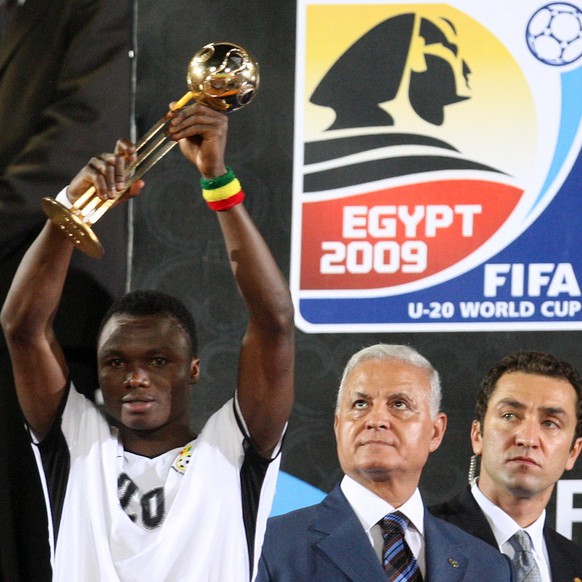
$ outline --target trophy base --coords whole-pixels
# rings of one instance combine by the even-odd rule
[[[41,202],[43,210],[50,220],[61,229],[63,235],[70,239],[78,249],[87,255],[93,258],[99,259],[103,257],[104,250],[98,238],[88,225],[82,221],[82,219],[57,201],[51,198],[45,197]]]

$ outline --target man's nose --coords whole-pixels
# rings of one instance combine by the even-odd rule
[[[124,384],[129,388],[136,388],[149,385],[149,379],[147,373],[143,369],[139,368],[134,368],[128,372]]]
[[[516,433],[516,444],[527,447],[534,447],[538,445],[540,427],[538,421],[533,417],[531,418],[524,418],[520,424]]]
[[[379,403],[371,406],[369,413],[366,419],[368,428],[380,429],[384,429],[389,427],[390,423],[389,415],[385,405]]]

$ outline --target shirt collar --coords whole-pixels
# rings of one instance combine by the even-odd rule
[[[522,528],[513,518],[487,498],[479,489],[477,482],[474,482],[472,486],[471,491],[477,503],[482,510],[492,530],[498,545],[500,549],[519,529],[524,529],[531,536],[534,552],[540,556],[544,554],[544,543],[543,532],[546,513],[544,509],[536,521],[526,528]]]
[[[396,511],[394,507],[371,491],[357,482],[346,474],[341,481],[341,489],[357,516],[365,531],[369,532],[372,527],[377,524],[379,520],[389,513]],[[419,490],[416,488],[412,496],[403,504],[397,509],[409,519],[413,527],[424,537],[424,504]]]

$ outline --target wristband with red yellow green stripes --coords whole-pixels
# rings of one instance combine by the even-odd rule
[[[212,210],[219,211],[224,211],[240,203],[244,200],[245,196],[239,181],[236,177],[231,168],[227,166],[227,172],[221,176],[211,179],[200,178],[200,182],[203,196],[208,205]]]

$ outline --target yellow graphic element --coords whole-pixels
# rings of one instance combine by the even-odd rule
[[[307,142],[331,138],[339,132],[343,135],[384,132],[419,134],[445,141],[455,147],[465,157],[500,170],[519,182],[527,181],[535,160],[538,121],[532,96],[525,74],[504,44],[482,24],[458,9],[445,4],[405,4],[375,5],[354,3],[350,5],[340,4],[310,5],[306,6],[303,141]],[[381,22],[404,14],[415,14],[415,22],[409,43],[408,54],[397,95],[392,100],[379,104],[394,120],[393,124],[358,131],[354,128],[330,130],[337,115],[332,108],[311,103],[311,97],[331,67],[356,42]],[[449,65],[454,77],[458,99],[444,105],[444,121],[439,125],[421,118],[411,106],[408,89],[411,74],[426,71],[428,57],[438,57]],[[349,92],[355,81],[365,87],[376,87],[387,81],[380,74],[375,78],[357,78],[359,71],[354,69],[350,78],[336,90]],[[422,19],[426,19],[446,37],[446,43],[428,42],[419,33]],[[388,38],[385,45],[376,48],[384,59],[390,59]],[[515,35],[525,34],[516,24]]]
[[[173,466],[175,470],[182,474],[184,474],[191,459],[192,455],[192,445],[188,445],[182,449],[175,461]]]

